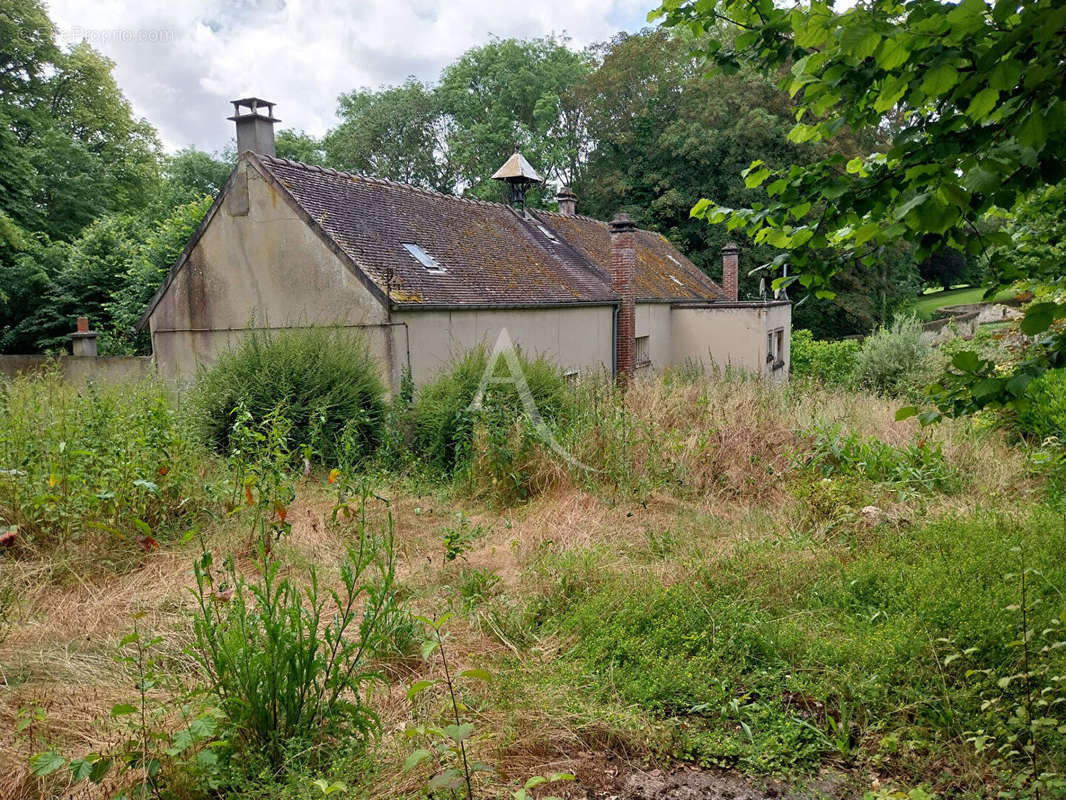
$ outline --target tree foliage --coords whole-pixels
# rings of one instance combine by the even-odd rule
[[[817,1],[781,8],[769,0],[668,0],[651,15],[701,36],[726,21],[741,31],[732,42],[713,36],[701,47],[703,55],[727,73],[748,65],[777,75],[798,104],[792,142],[830,141],[847,130],[890,130],[892,140],[881,150],[850,159],[835,153],[812,164],[777,168],[758,159],[743,173],[749,188],[764,187],[765,198],[745,208],[728,208],[705,198],[694,207],[692,214],[785,250],[777,265],[792,264],[797,271],[777,284],[799,283],[820,296],[831,296],[830,277],[851,263],[875,264],[884,248],[902,240],[913,244],[922,260],[945,246],[989,256],[1000,279],[1016,274],[1003,260],[1009,259],[1010,233],[982,225],[989,212],[1010,208],[1066,177],[1061,153],[1066,142],[1066,6],[1056,0],[1015,1],[872,0],[837,14],[830,3]],[[974,356],[942,382],[941,412],[955,413],[1021,400],[1028,380],[1047,366],[1062,364],[1066,343],[1062,333],[1047,335],[1043,354],[1024,363],[1014,375],[1000,376]],[[1066,305],[1051,303],[1029,309],[1023,331],[1042,335],[1056,318],[1066,316]]]

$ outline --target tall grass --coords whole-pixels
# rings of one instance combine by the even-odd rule
[[[117,544],[133,551],[154,547],[155,537],[203,505],[205,474],[213,467],[174,412],[167,392],[161,385],[148,381],[135,386],[76,388],[64,382],[57,372],[0,381],[0,527],[11,526],[17,546],[47,550],[58,545]]]

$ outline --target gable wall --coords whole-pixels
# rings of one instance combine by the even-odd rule
[[[789,370],[791,331],[791,305],[772,305],[754,304],[750,306],[718,307],[673,308],[671,314],[672,363],[680,364],[686,361],[697,361],[708,369],[735,368],[781,380],[787,379]],[[773,370],[766,362],[767,333],[783,329],[783,368]]]
[[[388,365],[389,328],[379,326],[388,319],[384,306],[254,167],[241,159],[230,190],[149,319],[154,351],[160,373],[169,379],[191,379],[199,365],[210,363],[219,352],[237,343],[249,327],[271,329],[310,325],[371,326],[362,329],[378,359]]]

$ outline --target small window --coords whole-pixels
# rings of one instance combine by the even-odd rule
[[[441,265],[420,246],[416,244],[405,244],[401,245],[431,273],[438,274],[443,274],[447,272]]]
[[[537,227],[545,237],[554,242],[558,241],[557,237],[547,228],[543,225],[537,223]]]
[[[667,253],[666,257],[676,265],[680,267],[682,265],[680,261],[671,254]]]
[[[683,287],[684,285],[675,275],[668,273],[668,277],[676,284]]]
[[[766,362],[772,370],[776,370],[781,369],[784,365],[784,328],[779,328],[775,330],[767,332],[767,349]]]
[[[636,367],[640,367],[649,366],[651,363],[649,341],[650,343],[650,336],[639,336],[635,338],[635,344],[634,359]]]

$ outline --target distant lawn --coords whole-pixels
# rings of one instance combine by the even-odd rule
[[[985,289],[980,286],[930,292],[923,295],[916,301],[915,309],[921,318],[928,321],[935,317],[937,308],[948,305],[956,305],[976,303],[982,302]],[[1000,300],[1011,297],[1013,293],[1007,289],[994,299]]]

